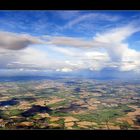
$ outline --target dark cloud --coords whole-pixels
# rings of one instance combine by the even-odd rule
[[[4,49],[17,50],[23,49],[29,46],[30,45],[40,43],[42,43],[41,40],[38,39],[38,38],[30,36],[31,35],[27,35],[25,34],[21,35],[13,33],[7,32],[0,32],[0,48]]]

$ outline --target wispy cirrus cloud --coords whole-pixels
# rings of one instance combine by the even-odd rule
[[[88,14],[77,15],[77,17],[73,19],[66,23],[64,27],[63,28],[63,29],[72,28],[73,26],[78,24],[84,21],[84,22],[87,21],[92,21],[92,23],[95,19],[96,23],[98,21],[111,21],[111,22],[120,20],[122,18],[120,16],[116,16],[108,15],[100,13],[86,13]]]
[[[62,10],[58,11],[55,11],[56,16],[59,16],[61,19],[66,20],[70,20],[76,18],[78,16],[80,16],[80,11],[76,10],[68,11],[70,10],[64,11],[66,10]]]

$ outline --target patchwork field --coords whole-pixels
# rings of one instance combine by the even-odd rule
[[[69,79],[71,80],[63,79],[59,80],[41,80],[39,81],[35,80],[31,81],[1,82],[0,85],[0,129],[64,129],[75,129],[73,130],[89,129],[93,130],[100,129],[122,129],[120,130],[129,129],[140,129],[140,83],[133,83],[113,81],[103,81],[89,80]]]

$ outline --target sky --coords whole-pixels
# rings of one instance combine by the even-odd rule
[[[69,72],[73,71],[78,70],[88,69],[92,71],[100,71],[107,68],[116,70],[120,72],[131,71],[129,72],[140,73],[140,15],[140,11],[96,11],[92,10],[82,11],[63,11],[59,10],[37,11],[39,10],[34,11],[30,10],[31,11],[0,11],[0,74],[4,73],[8,74],[14,72],[32,72],[38,71],[40,72],[50,70],[54,71]]]

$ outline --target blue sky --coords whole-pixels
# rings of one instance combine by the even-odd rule
[[[84,31],[88,31],[84,37],[90,37],[94,35],[97,31],[101,31],[108,28],[105,26],[112,27],[122,25],[128,23],[132,20],[138,19],[136,18],[139,17],[139,12],[133,11],[83,11],[55,11],[51,10],[53,11],[1,11],[0,14],[0,29],[4,31],[16,32],[21,33],[26,33],[37,36],[46,34],[53,35],[57,35],[55,34],[62,35],[82,37],[84,36],[80,34]],[[78,22],[69,27],[64,28],[64,27],[69,25],[67,24],[81,17],[82,16],[88,16],[82,19],[78,24]],[[93,19],[95,14],[99,14],[99,16],[95,17],[95,19]],[[100,14],[104,15],[109,17],[100,17]]]
[[[95,71],[99,71],[105,68],[114,68],[120,71],[127,71],[140,72],[140,61],[139,63],[140,55],[140,12],[138,11],[70,11],[56,11],[53,10],[49,11],[0,11],[0,60],[1,70],[8,70],[8,69],[20,71],[35,70],[47,70],[49,69],[57,71],[61,71],[65,72],[72,71],[80,69],[89,69]]]

